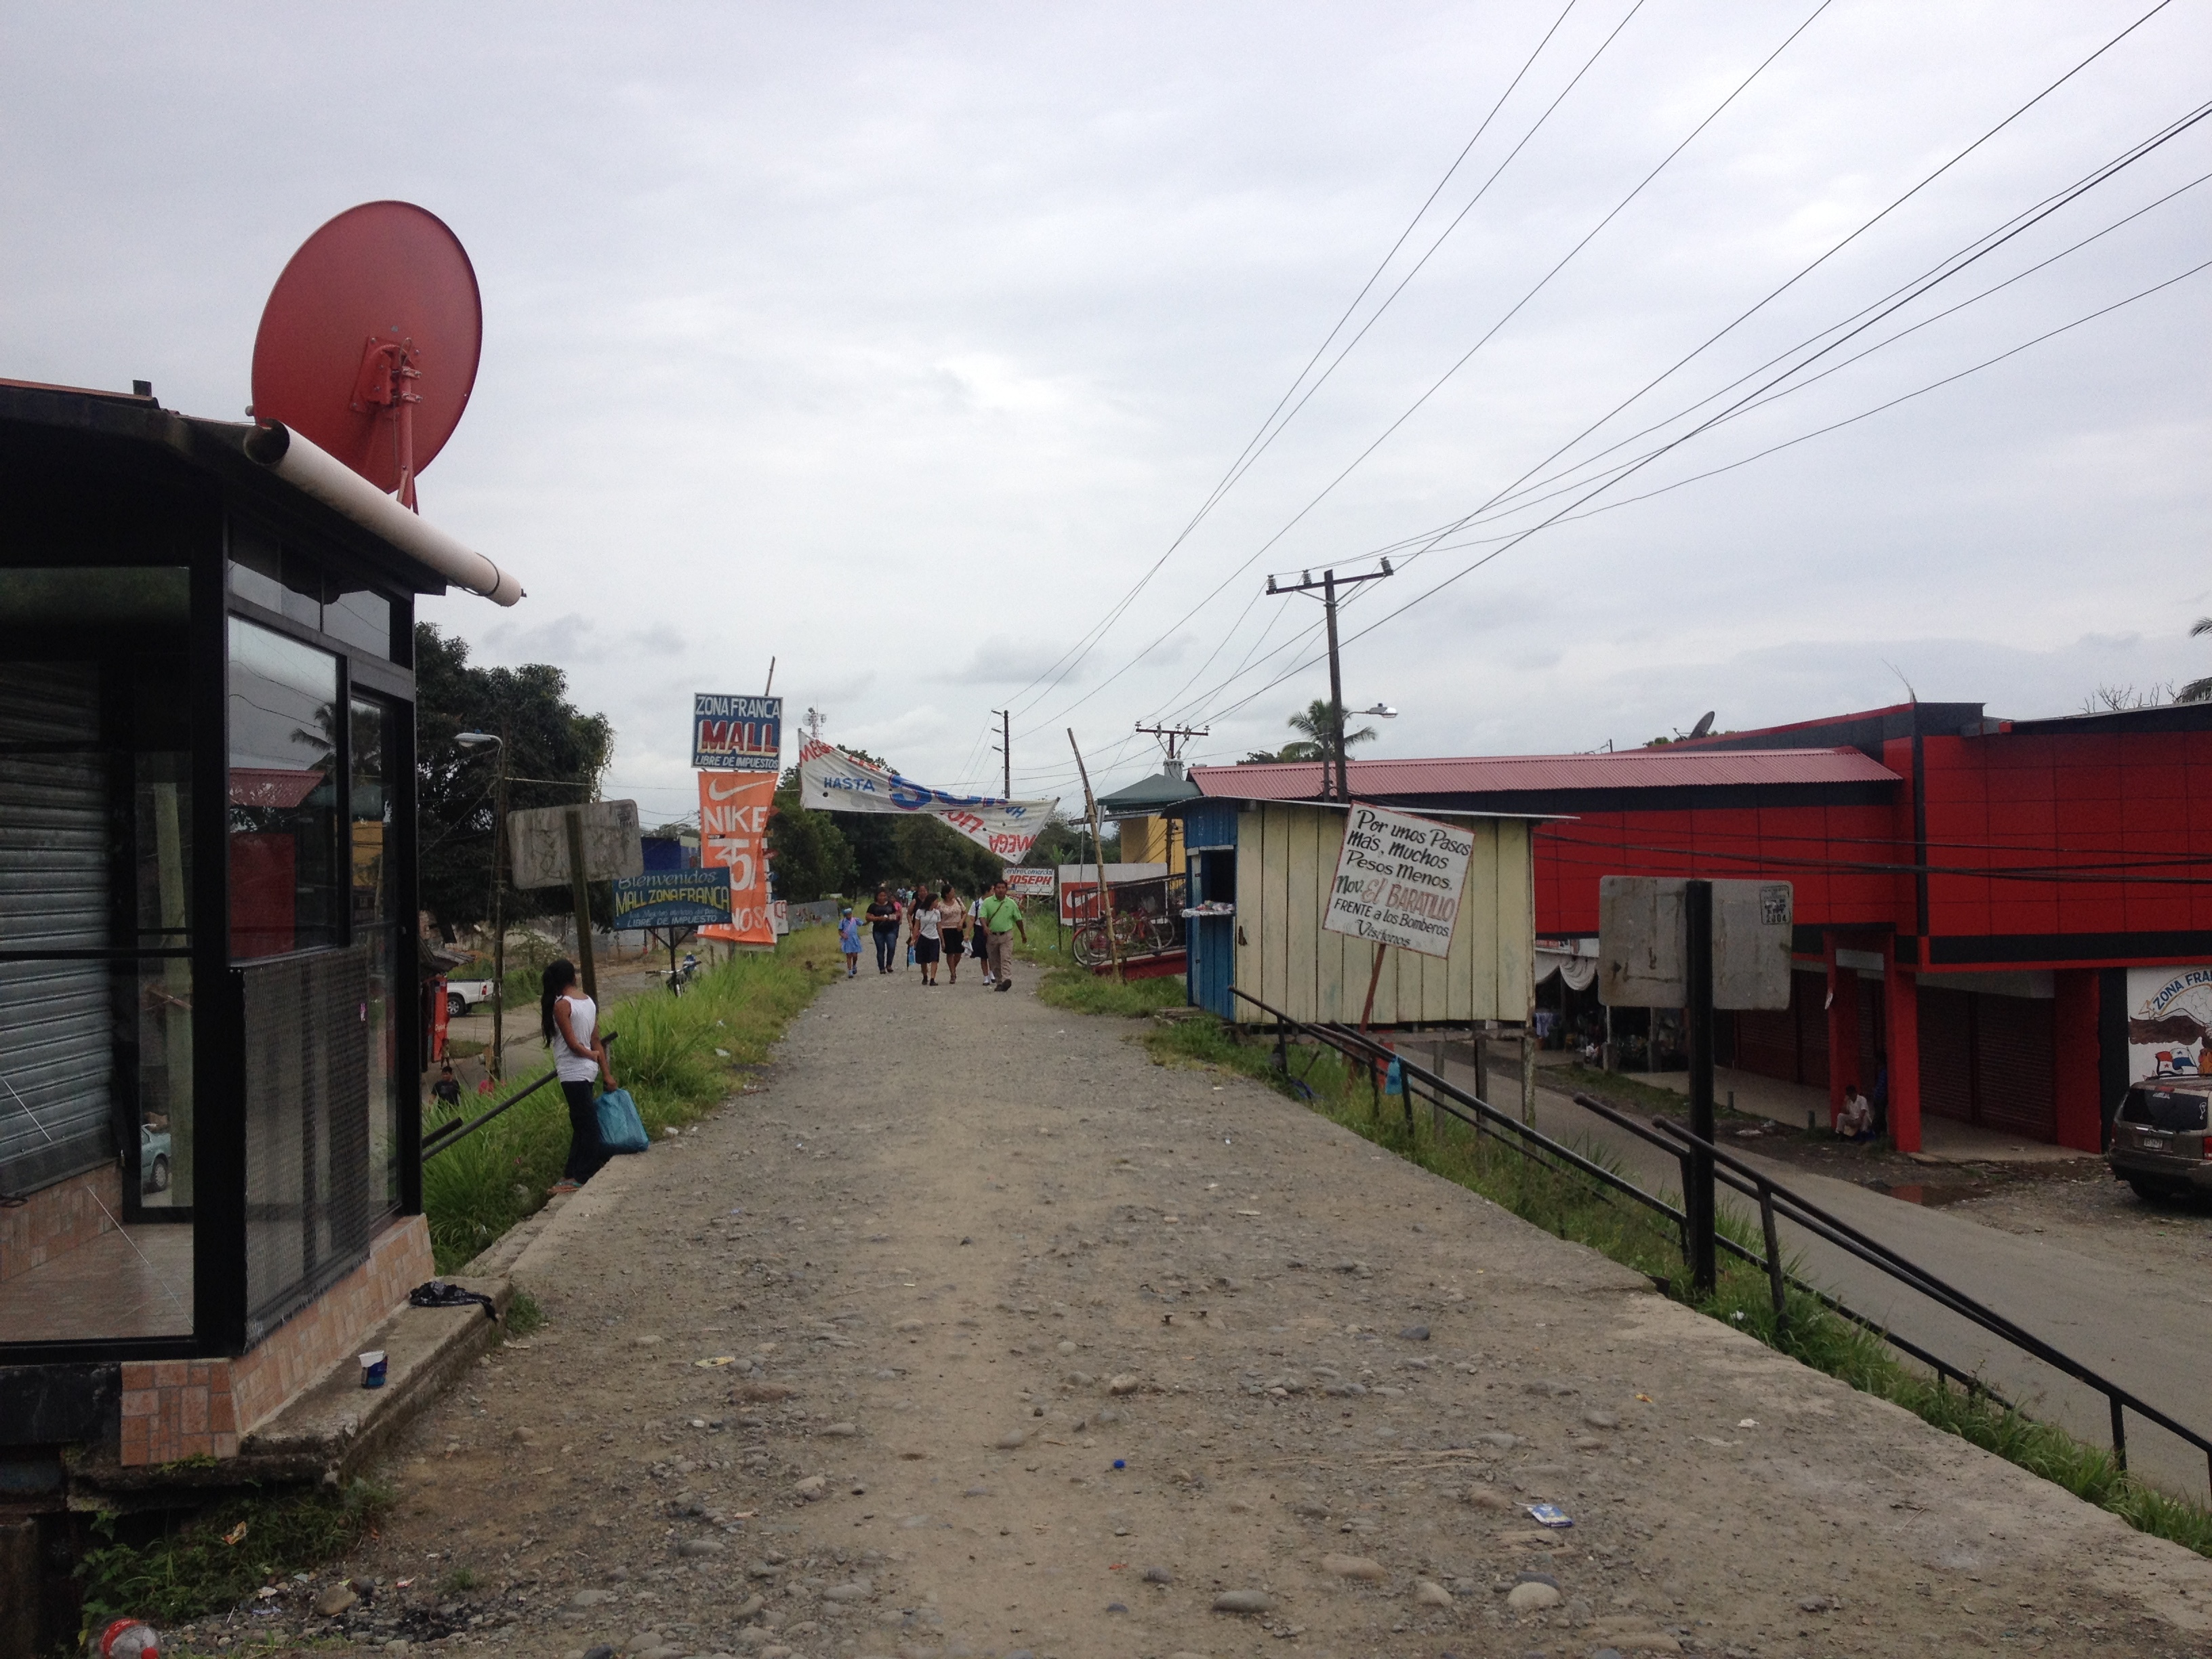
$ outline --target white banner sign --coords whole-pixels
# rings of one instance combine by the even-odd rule
[[[931,789],[826,744],[811,740],[800,750],[800,797],[802,806],[816,810],[935,817],[1009,864],[1018,862],[1029,851],[1057,807],[1057,799],[1018,801],[985,796],[963,796]]]
[[[1055,888],[1055,872],[1051,867],[1034,866],[1010,866],[1004,873],[1011,897],[1052,897]]]
[[[2130,968],[2125,973],[2130,1083],[2167,1078],[2194,1078],[2212,1075],[2212,968],[2201,966],[2174,968]]]
[[[586,879],[605,881],[642,875],[643,866],[639,813],[634,800],[586,803],[578,808],[554,807],[513,811],[507,817],[510,855],[509,878],[512,886],[525,890],[568,886],[571,884],[567,818],[572,810],[580,815]]]
[[[1438,957],[1448,957],[1474,838],[1445,823],[1354,803],[1349,810],[1337,871],[1322,923],[1324,929]]]

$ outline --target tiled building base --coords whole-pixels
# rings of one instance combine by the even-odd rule
[[[0,1210],[0,1284],[15,1279],[111,1230],[121,1205],[121,1177],[118,1167],[112,1164],[52,1184],[28,1195],[25,1203]]]
[[[195,1456],[230,1457],[238,1455],[241,1437],[341,1361],[350,1358],[359,1340],[404,1302],[410,1289],[434,1275],[434,1265],[424,1218],[417,1216],[398,1219],[375,1239],[368,1259],[243,1356],[228,1359],[125,1363],[122,1370],[120,1462],[126,1467],[166,1463]]]

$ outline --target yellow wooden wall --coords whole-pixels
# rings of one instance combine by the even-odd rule
[[[1186,866],[1183,838],[1180,833],[1170,833],[1170,821],[1161,816],[1120,819],[1121,860],[1133,863],[1152,862],[1167,864],[1170,874],[1183,874]]]
[[[1299,1021],[1359,1021],[1374,960],[1373,944],[1321,928],[1321,922],[1340,850],[1346,812],[1294,804],[1254,803],[1238,815],[1236,985]],[[1534,959],[1531,823],[1524,819],[1445,819],[1473,836],[1474,844],[1449,956],[1437,958],[1396,946],[1387,949],[1371,1016],[1376,1024],[1522,1021],[1527,1017]],[[1238,1019],[1260,1022],[1267,1017],[1239,1002]]]

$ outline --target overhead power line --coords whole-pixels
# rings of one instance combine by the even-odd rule
[[[1305,398],[1285,412],[1322,359],[1347,325],[1510,99],[1579,1],[1569,0],[1427,197],[1265,419],[1170,545],[1105,616],[1017,695],[1012,704],[1025,708],[1033,704],[1032,691],[1041,695],[1066,678],[1107,634],[1159,571],[1303,408]],[[1474,204],[1472,200],[1437,238],[1416,266],[1382,303],[1360,331],[1361,337],[1396,297],[1411,278],[1459,225]],[[1476,193],[1477,202],[1536,131],[1534,126]],[[1338,355],[1337,362],[1358,343],[1357,338]],[[1601,46],[1601,52],[1620,31],[1618,26]],[[1587,62],[1574,78],[1577,82],[1590,65]],[[1549,117],[1548,107],[1536,126]],[[1644,3],[1638,0],[1630,15]],[[1322,378],[1334,372],[1334,362]]]
[[[1686,440],[1725,421],[1755,400],[1761,400],[1772,387],[1926,292],[2008,242],[2030,228],[2203,121],[2212,111],[2212,103],[2189,112],[2059,191],[2050,196],[1948,256],[1916,278],[1837,325],[1833,325],[1769,362],[1765,367],[1810,352],[1747,398],[1739,399],[1725,410],[1616,471],[1599,489],[1607,488]],[[1808,274],[1977,149],[2057,89],[2172,2],[2165,0],[2140,17],[1917,182],[1670,367],[1559,447],[1469,514],[1421,536],[1390,544],[1392,551],[1410,548],[1405,557],[1407,564],[1438,546],[1446,538],[1468,526],[1513,491],[1527,484],[1538,472],[1710,348]],[[1454,581],[1542,527],[1560,520],[1589,495],[1585,495],[1563,512],[1510,538],[1494,553],[1447,580]],[[1232,677],[1200,698],[1182,704],[1173,712],[1184,713],[1197,706],[1206,706],[1207,718],[1220,718],[1251,699],[1248,697],[1225,708],[1211,707],[1209,700],[1238,677]],[[1708,394],[1681,413],[1645,430],[1656,430],[1710,403],[1717,394]],[[1261,688],[1263,691],[1313,665],[1309,661],[1301,664]],[[1263,663],[1301,642],[1293,638],[1261,659]],[[1424,594],[1389,614],[1393,617],[1427,596]],[[1728,390],[1742,385],[1747,374],[1731,382]],[[1370,627],[1352,636],[1356,639],[1372,630]],[[1826,345],[1817,343],[1834,334]]]
[[[1272,535],[1231,569],[1193,611],[1200,610],[1284,538],[1440,391],[1701,135],[1826,10],[1833,0],[1820,0],[1820,3],[1679,142],[1487,329],[1455,362]],[[1054,724],[1150,655],[1181,627],[1180,622],[1151,641],[1102,681],[1062,707],[1039,726]],[[1600,45],[1601,54],[1635,14],[1633,9]],[[1597,60],[1595,52],[1576,80]]]
[[[1698,477],[1710,477],[1871,416],[1986,368],[2033,347],[2161,291],[2212,268],[2209,260],[1981,362],[1869,410]],[[1668,442],[1538,523],[1502,538],[1500,545],[1349,636],[1345,643],[1354,642],[1420,605],[1544,529],[1595,514],[1573,511],[1654,460],[1720,422],[1724,416],[1718,416]],[[1310,657],[1241,699],[1214,710],[1208,718],[1218,720],[1322,660]],[[1698,480],[1694,477],[1648,493],[1654,495]]]

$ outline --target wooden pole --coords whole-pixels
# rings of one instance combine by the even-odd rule
[[[571,873],[571,884],[577,937],[578,967],[586,994],[596,1003],[598,1000],[581,808],[571,806],[564,813]]]
[[[1089,784],[1086,768],[1072,728],[1066,730],[1083,785],[1092,834],[1095,866],[1097,873],[1097,892],[1101,916],[1106,932],[1114,975],[1118,981],[1124,977],[1109,891],[1103,872],[1103,839],[1097,800]]]

